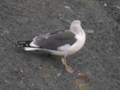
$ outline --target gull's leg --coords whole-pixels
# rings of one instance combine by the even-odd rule
[[[67,65],[66,61],[66,57],[65,56],[61,58],[62,64],[64,65],[67,72],[72,74],[74,72],[72,68],[71,67]]]

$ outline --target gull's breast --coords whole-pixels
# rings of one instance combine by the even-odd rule
[[[75,36],[77,37],[77,41],[71,46],[67,52],[68,52],[68,55],[74,54],[75,53],[81,49],[84,45],[86,40],[86,36],[85,33],[81,36],[82,35]]]

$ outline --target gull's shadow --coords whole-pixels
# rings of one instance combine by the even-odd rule
[[[50,54],[51,53],[41,52],[34,52],[30,53],[29,51],[29,54],[39,58],[42,58],[40,59],[46,62],[48,62],[52,65],[57,68],[60,68],[61,64],[61,60],[59,56],[55,56]],[[28,53],[28,52],[27,51],[27,53]]]
[[[48,62],[52,65],[57,68],[60,68],[61,66],[61,58],[58,56],[51,55],[50,53],[44,52],[27,52],[23,50],[20,48],[15,48],[15,50],[17,53],[21,53],[33,58],[38,58],[39,60],[39,57],[41,61],[42,60],[44,62]]]

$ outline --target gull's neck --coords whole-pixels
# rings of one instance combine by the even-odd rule
[[[83,27],[79,27],[79,30],[78,27],[75,31],[75,29],[70,29],[70,31],[76,35],[81,35],[85,33],[83,29],[81,28]]]

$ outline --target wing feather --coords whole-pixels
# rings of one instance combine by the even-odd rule
[[[44,35],[40,35],[36,37],[33,39],[33,43],[37,46],[41,48],[49,49],[53,50],[57,50],[58,48],[59,47],[67,44],[71,45],[76,41],[75,36],[72,32],[68,31],[64,31],[66,32],[60,32],[53,34],[49,34],[51,33]]]

